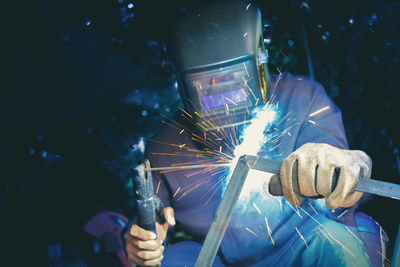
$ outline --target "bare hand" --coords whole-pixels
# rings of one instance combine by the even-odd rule
[[[163,257],[164,246],[162,245],[167,233],[169,226],[174,226],[175,224],[174,212],[171,207],[167,207],[163,210],[166,221],[163,225],[156,222],[157,236],[152,232],[144,229],[135,224],[130,227],[129,231],[125,235],[126,247],[127,255],[129,260],[134,263],[143,266],[156,266],[160,264]]]

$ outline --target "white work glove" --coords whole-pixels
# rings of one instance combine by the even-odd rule
[[[280,169],[280,177],[273,177],[270,184],[270,192],[275,195],[283,195],[293,204],[297,206],[301,204],[301,196],[308,197],[316,197],[321,196],[325,197],[326,205],[331,209],[335,209],[339,207],[349,207],[355,204],[361,198],[362,193],[353,190],[360,177],[370,178],[372,166],[372,162],[369,156],[362,151],[340,149],[328,144],[316,143],[307,143],[302,146],[292,153],[285,159]],[[336,181],[335,176],[335,168],[339,174]]]

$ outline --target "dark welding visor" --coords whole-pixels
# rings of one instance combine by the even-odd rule
[[[267,55],[263,47],[262,38],[261,15],[259,9],[254,5],[239,0],[214,2],[197,9],[187,12],[178,19],[169,36],[168,43],[168,49],[175,67],[180,85],[180,95],[187,111],[194,115],[197,121],[201,122],[203,127],[207,130],[241,124],[249,120],[251,110],[256,106],[264,103],[267,97],[266,86],[267,75],[263,70],[267,60]]]

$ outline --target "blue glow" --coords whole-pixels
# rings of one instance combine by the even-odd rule
[[[86,19],[85,22],[85,24],[88,28],[92,23],[92,21],[90,19]]]
[[[132,9],[134,6],[134,4],[132,3],[130,3],[126,6],[130,9]]]
[[[29,154],[32,155],[36,154],[35,153],[35,150],[32,148],[29,149]]]
[[[354,19],[352,18],[349,19],[349,24],[352,24],[350,25],[354,24]]]
[[[41,155],[43,159],[47,158],[48,153],[46,152],[48,151],[43,150]]]
[[[325,31],[321,36],[321,38],[320,36],[321,40],[326,41],[329,39],[330,33],[327,31]]]
[[[101,247],[98,241],[95,241],[93,244],[93,250],[95,254],[99,254],[101,249]]]
[[[246,125],[241,132],[240,140],[240,144],[236,146],[233,153],[235,157],[232,162],[232,166],[230,171],[225,180],[222,193],[224,193],[229,182],[230,176],[236,165],[238,159],[243,155],[257,155],[262,151],[264,158],[266,152],[272,155],[273,151],[270,151],[264,146],[280,134],[274,131],[269,134],[269,130],[279,118],[278,113],[278,105],[268,103],[263,106],[255,109],[252,112],[253,119],[252,117],[250,124]],[[263,190],[261,185],[265,183],[266,179],[258,179],[257,182],[250,182],[246,183],[239,198],[242,199],[248,199],[250,192],[255,190],[259,192]]]
[[[372,26],[376,23],[378,18],[377,14],[373,13],[369,19],[368,23],[369,23],[370,26]]]
[[[271,139],[264,134],[276,119],[277,112],[276,106],[271,104],[265,104],[261,109],[257,109],[253,114],[253,118],[250,124],[245,127],[242,133],[241,138],[241,143],[236,147],[234,151],[234,155],[238,158],[243,155],[257,155],[257,154],[265,143]]]
[[[148,112],[145,110],[144,109],[141,113],[142,116],[144,117],[148,116]]]
[[[215,108],[221,107],[225,107],[227,105],[231,106],[232,105],[236,105],[240,103],[247,102],[248,98],[244,89],[245,88],[240,88],[242,89],[236,90],[223,92],[211,95],[203,96],[202,97],[202,103],[205,109],[208,110]]]

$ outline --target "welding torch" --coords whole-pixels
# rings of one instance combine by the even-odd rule
[[[150,164],[149,160],[145,160],[144,162],[135,168],[131,168],[131,176],[134,187],[134,193],[136,205],[137,215],[137,220],[135,223],[140,227],[144,229],[152,232],[157,235],[156,226],[156,218],[157,216],[161,224],[165,223],[165,218],[163,212],[163,204],[161,200],[154,194],[153,182],[150,168]]]

